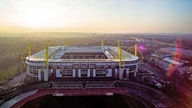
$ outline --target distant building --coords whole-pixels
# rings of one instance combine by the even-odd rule
[[[192,50],[187,50],[180,48],[176,48],[168,47],[166,48],[161,48],[160,50],[164,52],[170,53],[176,55],[176,54],[180,54],[182,58],[185,58],[192,61]]]
[[[177,61],[173,60],[169,58],[165,58],[162,60],[172,64],[176,66],[182,66],[184,64]]]

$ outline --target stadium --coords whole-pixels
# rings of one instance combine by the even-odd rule
[[[50,46],[45,49],[41,51],[27,57],[26,56],[27,72],[28,76],[38,79],[40,81],[49,81],[50,78],[103,78],[110,78],[124,80],[128,80],[135,77],[138,70],[138,68],[139,58],[121,49],[121,47],[105,46],[54,46]]]
[[[64,107],[69,108],[73,107],[92,108],[102,107],[103,108],[114,108],[118,107],[125,108],[168,108],[171,102],[167,96],[157,90],[147,86],[131,81],[127,81],[134,79],[138,70],[139,59],[140,58],[122,49],[118,43],[118,47],[110,46],[48,46],[43,50],[32,55],[30,55],[30,46],[29,48],[28,57],[26,57],[27,71],[28,78],[36,79],[35,81],[17,88],[7,93],[3,96],[1,96],[2,103],[2,107],[20,108],[49,108],[56,107],[60,108]]]

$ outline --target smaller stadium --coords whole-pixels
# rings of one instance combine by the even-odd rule
[[[136,56],[132,55],[132,54],[121,49],[121,47],[107,46],[47,46],[47,48],[41,51],[27,57],[26,56],[27,72],[28,76],[39,80],[40,81],[48,81],[51,79],[67,79],[72,78],[79,79],[83,79],[90,78],[88,79],[103,78],[110,78],[118,80],[118,79],[123,80],[127,80],[131,79],[135,77],[138,70],[139,58]]]

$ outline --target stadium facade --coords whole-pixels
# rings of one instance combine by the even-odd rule
[[[107,46],[79,46],[81,47],[73,46],[50,46],[43,50],[27,57],[26,56],[27,72],[28,76],[38,79],[40,81],[48,81],[50,77],[51,78],[86,78],[109,77],[122,80],[125,79],[130,79],[135,77],[138,70],[139,57],[138,59],[138,57],[131,54],[130,53],[120,49],[119,47]]]

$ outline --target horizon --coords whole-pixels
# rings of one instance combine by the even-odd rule
[[[51,32],[90,33],[125,34],[154,34],[167,33],[192,34],[192,16],[191,12],[192,8],[192,1],[188,0],[136,0],[123,0],[119,1],[115,0],[99,0],[95,1],[81,0],[68,1],[64,0],[47,0],[46,2],[42,0],[19,0],[15,1],[9,0],[0,0],[0,33],[17,33],[40,32]]]
[[[181,34],[188,35],[192,35],[192,31],[191,33],[189,32],[190,33],[175,32],[77,32],[73,31],[75,32],[71,32],[59,31],[60,32],[56,31],[57,32],[53,31],[48,32],[50,31],[44,31],[30,32],[1,32],[0,30],[0,34],[28,34],[35,33],[33,34],[38,33],[61,33],[66,34],[67,33],[76,34],[80,33],[78,34],[134,34],[138,35],[136,34],[140,35],[143,34],[141,35],[154,34],[156,35],[161,34],[179,34],[177,35]]]

